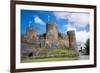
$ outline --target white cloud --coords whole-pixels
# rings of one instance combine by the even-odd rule
[[[34,22],[38,24],[45,25],[45,22],[37,16],[35,16],[34,21]]]
[[[67,19],[67,16],[71,13],[67,12],[54,12],[55,17],[58,19]]]
[[[85,13],[73,13],[67,17],[69,21],[69,22],[73,22],[77,25],[76,26],[80,27],[84,27],[88,24],[90,23],[90,19],[89,14]]]
[[[81,43],[85,43],[86,41],[89,37],[89,34],[91,33],[84,31],[86,30],[82,31],[77,31],[76,34],[76,41]]]
[[[58,19],[66,19],[67,21],[67,18],[69,23],[73,22],[77,27],[83,28],[88,24],[90,23],[90,15],[87,13],[78,13],[64,12],[54,12],[55,17]]]
[[[75,29],[74,26],[73,27],[70,23],[64,26],[67,32],[68,31],[72,30],[76,31],[76,27]]]
[[[67,29],[67,31],[71,31],[72,30],[76,31],[76,29],[75,28],[71,28],[71,27]]]

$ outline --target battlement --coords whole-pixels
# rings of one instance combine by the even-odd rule
[[[46,33],[47,33],[53,30],[56,31],[57,31],[57,24],[55,23],[48,22],[46,26]]]

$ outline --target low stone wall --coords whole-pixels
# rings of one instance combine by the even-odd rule
[[[53,58],[66,57],[77,57],[78,59],[79,55],[80,54],[68,55],[64,55],[66,54],[62,55],[64,54],[60,55],[56,54],[58,55],[53,55],[41,56],[33,56],[29,58],[33,59],[32,58],[36,59],[47,58]]]
[[[21,57],[24,58],[24,57],[27,58],[50,58],[63,57],[79,57],[79,55],[76,51],[72,49],[63,48],[57,49],[59,48],[50,48],[52,47],[48,48],[49,47],[45,48],[47,47],[43,48],[35,48],[34,45],[25,43],[22,43],[21,48]],[[63,54],[62,52],[63,50]],[[56,51],[56,52],[55,53],[55,51]],[[60,52],[59,53],[59,51],[60,51]]]

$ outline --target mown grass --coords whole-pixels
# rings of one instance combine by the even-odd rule
[[[21,60],[21,63],[25,63],[38,62],[46,62],[59,61],[67,61],[74,60],[78,60],[78,58],[74,57],[64,57],[62,58],[49,58],[37,59],[25,59]]]
[[[50,50],[46,53],[49,55],[51,55],[60,54],[58,55],[66,54],[70,55],[77,54],[75,51],[71,50],[64,50],[60,49],[58,50]]]
[[[51,55],[56,54],[66,54],[66,51],[64,50],[49,50],[48,53],[49,55],[53,54]]]

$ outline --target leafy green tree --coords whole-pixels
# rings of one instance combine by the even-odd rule
[[[86,55],[89,55],[90,53],[90,39],[87,39],[86,43],[85,43]]]

